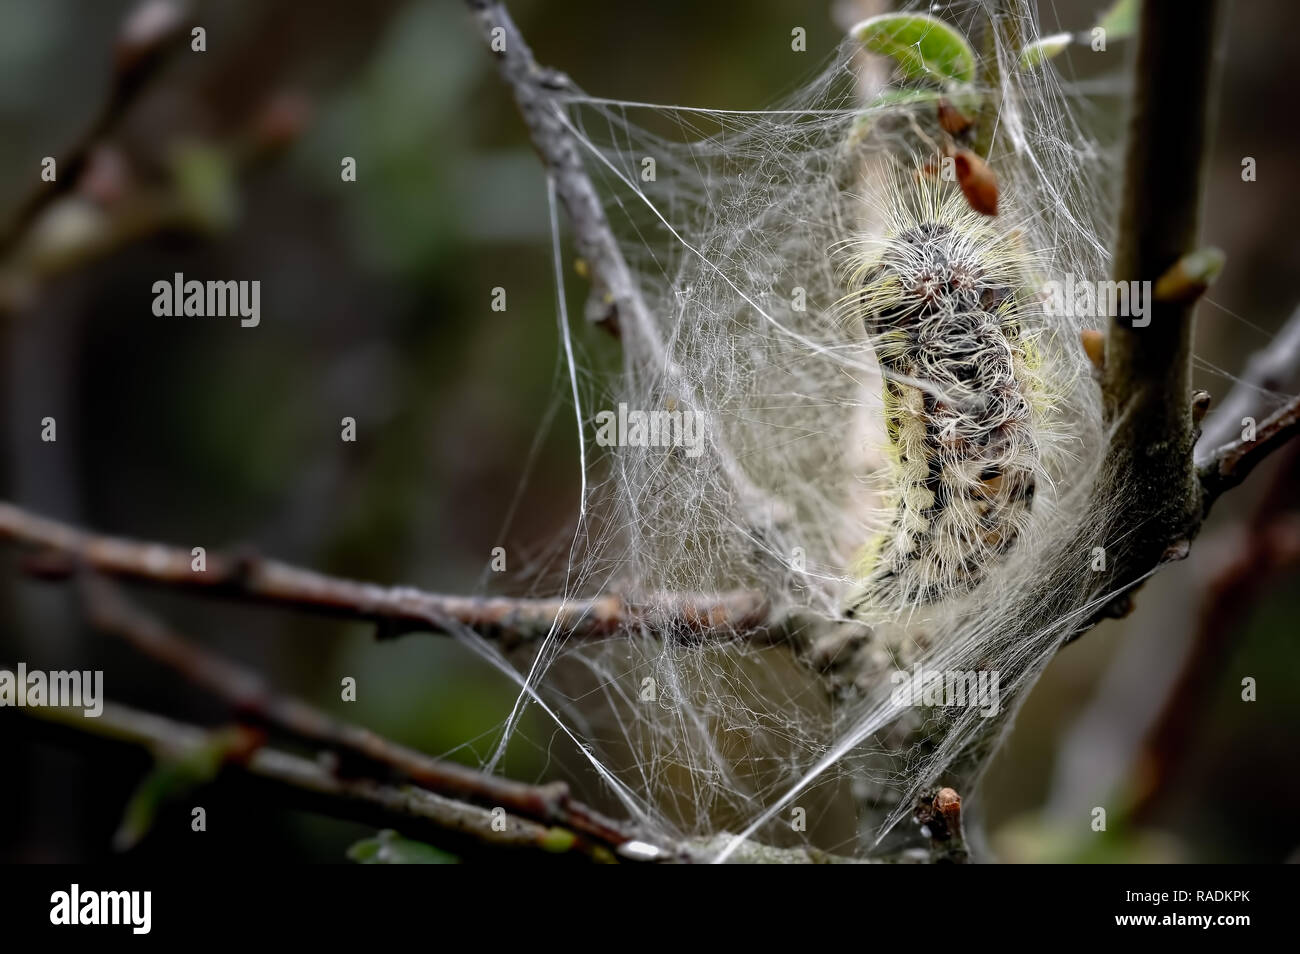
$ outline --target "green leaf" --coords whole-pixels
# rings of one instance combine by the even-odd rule
[[[158,815],[166,805],[179,799],[215,778],[223,763],[229,740],[224,734],[216,733],[210,742],[174,758],[159,758],[155,767],[137,786],[124,810],[122,819],[113,839],[114,849],[125,852],[136,846],[150,831]]]
[[[1059,33],[1042,38],[1025,46],[1019,57],[1019,67],[1024,70],[1035,70],[1067,48],[1072,41],[1072,33]]]
[[[892,57],[899,63],[908,77],[913,79],[930,78],[943,82],[963,84],[970,83],[975,76],[975,57],[969,44],[960,32],[942,21],[926,14],[883,14],[861,22],[849,32],[871,52]]]
[[[562,828],[552,827],[547,832],[542,841],[542,848],[548,852],[561,853],[569,851],[576,842],[576,835],[572,832]]]
[[[405,838],[392,829],[378,831],[377,836],[356,842],[347,851],[348,859],[362,864],[458,864],[458,859],[450,854],[425,843]]]
[[[1139,6],[1139,0],[1118,0],[1098,19],[1097,26],[1105,30],[1108,39],[1118,39],[1132,36],[1137,30]]]

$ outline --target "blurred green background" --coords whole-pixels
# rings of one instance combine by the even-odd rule
[[[454,0],[273,2],[200,3],[209,52],[177,57],[112,138],[119,188],[128,198],[184,169],[203,227],[168,228],[37,288],[3,317],[3,496],[38,512],[108,532],[218,550],[239,545],[328,572],[449,592],[521,592],[572,522],[579,478],[556,328],[544,176],[465,7]],[[1295,848],[1279,804],[1299,781],[1300,671],[1295,569],[1271,576],[1237,615],[1211,682],[1187,717],[1191,742],[1166,775],[1155,810],[1101,842],[1090,837],[1088,808],[1137,783],[1134,750],[1196,625],[1205,585],[1265,485],[1296,476],[1295,455],[1272,461],[1216,513],[1192,557],[1149,584],[1130,619],[1106,623],[1055,659],[988,774],[980,804],[994,851],[1007,860],[1284,860]],[[537,56],[597,96],[756,110],[815,73],[859,12],[850,3],[519,2],[509,4]],[[1277,104],[1296,89],[1288,40],[1294,9],[1283,0],[1227,4],[1222,106],[1210,161],[1204,234],[1227,251],[1229,266],[1200,313],[1199,356],[1229,371],[1266,342],[1294,306],[1297,132]],[[338,679],[355,675],[361,690],[347,717],[420,748],[478,764],[515,696],[509,682],[450,640],[415,634],[376,647],[371,629],[162,595],[149,599],[183,630],[267,674],[275,684],[339,712]],[[87,124],[106,92],[115,32],[132,3],[0,0],[0,210],[16,206],[44,155],[54,155]],[[146,767],[0,737],[0,858],[46,861],[106,859],[125,803]],[[0,584],[0,658],[47,668],[102,668],[113,699],[214,724],[223,711],[161,669],[86,629],[68,591],[25,580],[7,549]],[[218,785],[204,797],[218,838],[189,839],[186,811],[156,828],[130,856],[186,859],[275,855],[336,862],[366,829],[314,816],[235,804]],[[261,278],[263,323],[249,331],[230,321],[163,322],[150,313],[152,282],[180,270],[188,277]],[[547,725],[529,716],[504,765],[522,780],[567,778],[593,799],[600,794]],[[1114,126],[1123,114],[1119,47],[1112,58],[1074,51],[1058,61],[1061,72],[1101,91],[1080,107],[1082,122]],[[288,102],[309,119],[282,154],[249,164],[237,149],[277,103]],[[1042,5],[1043,33],[1089,26],[1098,5],[1072,1]],[[584,327],[577,342],[595,367],[616,367],[617,344]],[[510,579],[488,579],[492,547],[509,550]],[[1259,703],[1237,702],[1243,675],[1259,679]],[[1231,382],[1205,369],[1197,383],[1220,396]],[[358,182],[340,182],[339,157],[357,158]],[[57,417],[59,442],[40,442],[39,420]],[[358,442],[338,441],[341,417],[357,418]],[[790,52],[791,27],[807,28],[808,53]],[[1258,182],[1240,181],[1244,155],[1258,158]],[[490,310],[491,288],[508,287],[508,311]],[[570,314],[581,315],[583,287],[570,281]]]

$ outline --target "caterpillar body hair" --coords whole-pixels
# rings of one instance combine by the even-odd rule
[[[1016,546],[1030,522],[1036,496],[1047,484],[1039,435],[1048,401],[1040,372],[1037,343],[1041,310],[1029,288],[1032,263],[1015,230],[971,210],[959,191],[923,179],[893,192],[899,203],[886,211],[881,237],[850,242],[848,314],[861,323],[881,369],[889,471],[887,528],[868,544],[857,571],[861,584],[848,601],[846,615],[856,617],[891,615],[955,598],[979,586]]]

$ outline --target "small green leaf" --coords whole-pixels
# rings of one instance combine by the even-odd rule
[[[458,864],[458,859],[452,855],[425,843],[405,838],[392,829],[378,831],[377,836],[356,842],[346,852],[350,860],[363,864]]]
[[[1024,70],[1035,70],[1066,49],[1072,41],[1072,33],[1059,33],[1042,38],[1025,46],[1019,57],[1019,67]]]
[[[1118,0],[1110,8],[1097,22],[1097,26],[1105,30],[1108,39],[1118,39],[1132,36],[1137,29],[1139,6],[1139,0]]]
[[[572,832],[563,828],[551,827],[547,832],[542,841],[542,848],[547,851],[557,853],[563,853],[569,851],[576,842],[576,835]]]
[[[208,743],[175,757],[160,757],[155,767],[140,783],[131,796],[113,840],[114,848],[119,851],[127,851],[134,847],[148,834],[161,810],[169,803],[173,802],[215,778],[222,765],[229,740],[225,735],[217,732]]]
[[[972,82],[975,74],[975,58],[969,43],[957,30],[937,18],[924,14],[883,14],[864,21],[852,28],[851,34],[872,52],[892,57],[899,63],[908,77],[913,79],[930,78],[944,82],[964,84]]]

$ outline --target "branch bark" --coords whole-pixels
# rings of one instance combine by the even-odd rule
[[[631,831],[571,798],[565,783],[534,786],[487,774],[407,748],[366,729],[340,721],[294,697],[274,692],[260,676],[197,646],[127,600],[116,585],[92,574],[84,581],[88,616],[95,627],[118,635],[143,654],[167,666],[193,684],[208,691],[232,706],[241,717],[276,728],[349,758],[349,774],[397,774],[430,791],[450,799],[469,800],[487,808],[501,807],[513,814],[547,825],[561,825],[585,840],[613,852],[635,837]]]
[[[588,318],[621,336],[628,332],[647,349],[651,366],[663,368],[666,390],[687,406],[698,406],[695,388],[667,352],[635,275],[628,265],[581,157],[586,145],[578,140],[564,110],[561,94],[578,92],[563,72],[539,66],[501,0],[465,0],[479,21],[482,34],[497,59],[501,76],[510,87],[532,143],[553,183],[572,227],[576,246],[594,282],[586,309]],[[787,520],[791,514],[785,504],[754,483],[719,432],[709,435],[720,468],[736,490],[740,506],[750,523],[759,528]]]
[[[1105,411],[1112,430],[1105,478],[1123,491],[1125,528],[1112,542],[1113,583],[1127,586],[1185,546],[1197,533],[1203,516],[1203,493],[1192,462],[1195,436],[1190,387],[1193,316],[1197,295],[1160,296],[1149,297],[1145,325],[1118,315],[1108,325],[1101,381]],[[1112,274],[1116,282],[1150,282],[1152,288],[1194,250],[1198,229],[1204,155],[1212,109],[1216,0],[1151,0],[1142,4],[1136,57],[1134,98],[1130,120]]]
[[[387,784],[368,777],[343,777],[326,764],[272,748],[260,746],[225,761],[223,767],[251,786],[246,796],[262,804],[268,795],[281,802],[379,828],[395,828],[410,838],[429,840],[458,854],[473,855],[489,850],[512,849],[551,854],[571,853],[593,861],[617,861],[609,849],[566,830],[506,814],[504,827],[489,809],[450,799],[418,787]],[[22,718],[51,729],[58,739],[81,744],[91,738],[123,747],[142,748],[165,760],[221,743],[215,732],[107,701],[99,718],[86,718],[80,710],[51,707],[8,708],[0,711],[0,717]]]
[[[524,38],[499,0],[466,0],[478,19],[482,34],[495,55],[501,75],[511,89],[534,146],[554,184],[572,226],[575,244],[594,281],[586,308],[587,318],[618,335],[623,320],[631,319],[643,327],[648,318],[645,302],[611,229],[599,197],[584,168],[579,145],[565,127],[557,110],[556,94],[573,90],[564,73],[539,66]]]
[[[1239,484],[1268,456],[1300,433],[1300,397],[1296,397],[1257,425],[1254,440],[1239,439],[1216,449],[1198,472],[1203,490],[1202,497],[1203,509],[1206,513],[1220,495]]]
[[[1268,406],[1265,396],[1300,389],[1300,307],[1297,307],[1268,345],[1251,356],[1236,383],[1226,397],[1211,409],[1197,445],[1197,462],[1204,465],[1219,448],[1233,440],[1233,435],[1240,434],[1243,419],[1250,416],[1258,420],[1267,416]]]
[[[786,637],[764,594],[744,590],[719,595],[671,594],[651,606],[631,604],[615,593],[588,599],[521,599],[471,597],[430,593],[411,587],[390,587],[325,575],[251,554],[207,554],[205,570],[194,571],[192,551],[158,544],[90,534],[73,526],[34,515],[11,504],[0,502],[0,538],[39,548],[26,567],[34,575],[57,579],[66,578],[82,566],[111,577],[378,624],[381,636],[391,637],[415,630],[455,634],[469,629],[508,648],[536,641],[555,629],[571,639],[595,640],[641,631],[687,639],[736,638],[778,642]]]

